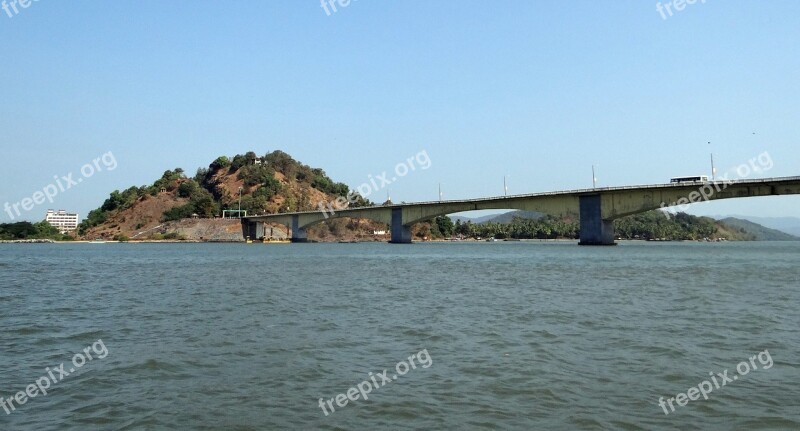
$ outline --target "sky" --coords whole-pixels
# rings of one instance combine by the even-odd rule
[[[737,168],[769,155],[770,168],[748,173],[747,179],[800,175],[800,25],[800,1],[699,0],[679,11],[669,2],[638,1],[422,1],[353,0],[348,5],[323,8],[319,0],[189,1],[65,1],[41,0],[0,13],[0,142],[5,178],[0,184],[0,206],[35,199],[41,202],[0,212],[0,222],[43,219],[48,207],[85,214],[100,205],[112,190],[151,184],[166,170],[181,167],[191,175],[220,156],[280,150],[354,188],[381,175],[394,180],[368,195],[372,201],[417,202],[443,199],[460,199],[502,195],[505,176],[509,195],[591,187],[594,165],[598,187],[664,183],[674,176],[710,174],[712,152],[718,173],[737,178]],[[692,205],[688,212],[700,215],[800,216],[800,195],[719,201]]]

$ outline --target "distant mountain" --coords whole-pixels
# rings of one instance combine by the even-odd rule
[[[526,211],[518,210],[495,216],[480,223],[500,223],[504,224],[511,223],[514,218],[529,219],[536,220],[544,217],[545,214],[537,212],[530,211]]]
[[[454,221],[452,222],[460,221],[463,223],[470,222],[474,224],[479,224],[487,222],[496,217],[498,217],[498,213],[485,216],[477,217],[455,216],[449,217]]]
[[[755,217],[734,215],[730,217],[747,220],[764,226],[768,228],[774,229],[796,236],[800,236],[800,218],[792,217]]]
[[[463,223],[469,222],[473,224],[479,224],[484,223],[498,216],[495,214],[488,214],[490,215],[480,217],[476,217],[454,216],[450,216],[450,218],[454,222],[459,221]]]
[[[532,219],[536,220],[545,216],[545,214],[529,211],[516,210],[518,211],[512,211],[502,214],[489,215],[475,218],[460,216],[450,217],[454,222],[459,220],[463,223],[470,222],[474,224],[495,223],[507,224],[512,222],[514,218]]]
[[[769,228],[748,220],[731,217],[718,220],[725,225],[753,235],[755,240],[760,241],[795,241],[800,240],[800,237],[788,234],[779,230]]]

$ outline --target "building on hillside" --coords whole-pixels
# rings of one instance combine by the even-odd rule
[[[58,229],[63,234],[77,229],[79,218],[78,213],[68,213],[64,210],[54,211],[56,210],[48,209],[45,220],[46,221]]]

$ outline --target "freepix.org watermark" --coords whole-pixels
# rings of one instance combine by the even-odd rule
[[[337,5],[342,8],[346,8],[353,2],[358,0],[320,0],[321,6],[327,15],[327,16],[331,16],[333,12],[334,13],[338,12]]]
[[[20,9],[26,9],[32,5],[32,2],[37,2],[40,0],[4,0],[0,3],[0,7],[4,10],[9,18],[12,18],[20,13]]]
[[[357,385],[348,389],[345,393],[341,393],[328,400],[319,397],[319,406],[326,417],[335,411],[334,404],[342,409],[351,401],[355,402],[360,398],[364,400],[368,400],[368,394],[374,390],[380,388],[406,374],[411,370],[416,369],[418,364],[424,368],[428,368],[433,364],[432,359],[427,350],[425,349],[416,354],[408,357],[407,360],[401,361],[396,365],[394,371],[396,373],[389,376],[389,370],[385,368],[382,372],[377,374],[369,373],[368,378]]]
[[[666,399],[662,397],[659,398],[658,404],[663,410],[665,415],[676,411],[673,402],[682,407],[687,405],[689,401],[696,401],[702,396],[704,400],[708,400],[708,395],[715,389],[719,389],[739,379],[739,377],[747,375],[751,371],[755,371],[759,369],[755,359],[762,365],[764,370],[770,369],[774,364],[773,360],[768,350],[765,350],[749,358],[749,360],[740,362],[736,367],[736,375],[728,376],[728,371],[727,369],[720,373],[708,372],[711,377],[711,381],[705,380],[696,386],[691,387],[684,393],[679,393],[674,397]],[[667,404],[671,410],[667,410]]]
[[[661,16],[663,20],[665,20],[673,16],[674,13],[681,12],[685,9],[687,5],[693,5],[698,2],[705,4],[707,0],[672,0],[666,2],[663,4],[659,1],[656,5],[656,10]]]
[[[774,166],[774,162],[769,153],[765,151],[756,157],[752,158],[746,163],[739,165],[736,169],[737,178],[731,179],[731,173],[727,172],[713,182],[705,183],[695,191],[675,202],[670,203],[662,202],[660,206],[667,218],[680,211],[687,211],[689,204],[710,200],[715,194],[723,191],[733,184],[736,179],[744,179],[754,174],[761,173],[771,170]]]
[[[318,208],[322,213],[326,219],[335,214],[335,210],[342,210],[347,208],[351,204],[355,203],[361,197],[365,199],[374,193],[393,183],[418,168],[422,170],[426,170],[430,168],[432,164],[431,160],[426,150],[419,152],[414,156],[408,158],[403,162],[398,163],[394,169],[394,175],[389,179],[389,174],[385,171],[378,175],[368,175],[368,182],[363,183],[349,192],[347,196],[340,196],[335,201],[318,203]]]
[[[97,359],[103,359],[109,354],[108,350],[101,339],[99,339],[91,345],[83,349],[83,351],[75,354],[72,359],[72,366],[66,372],[64,362],[52,369],[48,366],[45,370],[47,374],[37,379],[34,383],[27,386],[24,391],[19,391],[12,397],[5,399],[0,395],[0,405],[5,411],[8,416],[19,407],[25,404],[30,400],[40,395],[46,396],[51,386],[59,382],[85,365],[88,361],[92,361],[95,357],[91,356],[93,352]]]
[[[112,152],[109,151],[99,157],[95,158],[89,163],[87,163],[80,168],[81,177],[74,179],[74,173],[70,173],[65,176],[54,176],[55,183],[48,184],[40,191],[34,192],[31,197],[26,197],[15,203],[4,202],[4,210],[12,220],[22,215],[22,211],[26,212],[31,210],[37,205],[41,205],[46,201],[53,203],[55,197],[59,194],[76,186],[104,169],[111,172],[117,168],[117,162]]]

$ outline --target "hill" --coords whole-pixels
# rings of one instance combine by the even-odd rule
[[[743,219],[763,226],[772,229],[778,230],[800,238],[800,218],[794,217],[757,217],[733,215],[732,218]],[[715,217],[719,219],[727,218],[729,217]]]
[[[331,180],[322,169],[312,168],[297,161],[283,151],[275,151],[260,157],[252,152],[230,158],[221,155],[206,168],[199,168],[194,177],[189,178],[181,168],[165,171],[162,177],[149,186],[131,187],[123,191],[114,190],[99,208],[91,211],[79,227],[79,233],[83,238],[128,239],[177,238],[198,239],[230,236],[230,223],[217,223],[222,231],[215,234],[211,232],[208,221],[193,227],[185,223],[178,225],[170,222],[191,219],[204,220],[220,218],[224,211],[245,211],[249,214],[271,214],[281,212],[316,210],[321,203],[334,201],[338,196],[346,196],[350,191],[348,186]],[[384,225],[364,221],[356,223],[336,219],[308,230],[310,237],[332,238],[331,230],[348,239],[357,238],[377,230],[386,230]],[[352,206],[364,206],[372,204],[356,194]],[[206,233],[204,238],[193,238],[201,232]]]
[[[732,217],[730,217],[720,220],[721,223],[734,229],[736,229],[743,233],[752,235],[754,240],[761,241],[795,241],[800,240],[800,238],[775,229],[771,229],[751,221]]]

